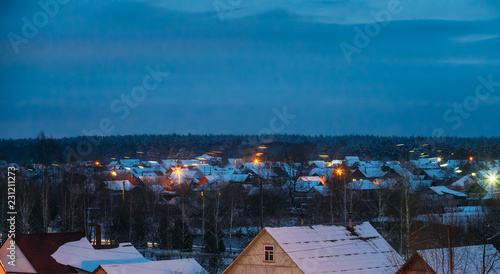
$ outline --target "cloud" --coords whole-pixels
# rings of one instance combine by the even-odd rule
[[[443,64],[460,65],[478,65],[482,66],[487,65],[496,65],[500,64],[500,59],[493,59],[473,58],[448,58],[450,59],[445,59],[437,60],[437,63]]]
[[[399,14],[392,16],[392,20],[434,20],[465,21],[488,20],[497,18],[499,11],[496,2],[468,0],[445,1],[447,0],[431,1],[389,0],[385,1],[375,0],[353,0],[349,1],[329,0],[317,0],[313,1],[303,0],[276,0],[272,1],[266,0],[138,0],[144,3],[158,7],[176,11],[196,13],[216,13],[215,3],[222,3],[225,18],[241,18],[284,9],[287,13],[299,15],[306,20],[316,22],[338,24],[362,24],[376,21],[370,13],[387,10],[389,5],[401,6],[402,10]]]
[[[496,34],[484,34],[476,35],[478,34],[473,34],[471,35],[461,36],[453,38],[454,41],[461,43],[471,43],[476,42],[483,41],[500,38],[500,35]]]

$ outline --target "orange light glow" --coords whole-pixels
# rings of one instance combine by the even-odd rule
[[[117,172],[116,171],[112,171],[111,173],[113,176],[117,176]]]
[[[178,169],[177,169],[174,171],[178,174],[180,174],[182,172]]]
[[[337,174],[341,175],[342,174],[342,170],[340,169],[338,169],[336,170]]]
[[[96,166],[100,165],[100,162],[96,161],[95,164]]]
[[[256,159],[255,158],[254,163],[258,164],[260,162],[258,161],[260,160]]]
[[[471,157],[470,156],[469,161],[473,161],[473,159],[475,158]]]

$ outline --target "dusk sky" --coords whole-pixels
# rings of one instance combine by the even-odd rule
[[[291,133],[317,135],[367,134],[384,135],[430,135],[437,129],[450,136],[500,136],[500,2],[475,0],[395,1],[291,0],[146,0],[96,1],[40,0],[47,8],[35,1],[1,0],[0,5],[1,138],[34,138],[42,129],[48,136],[59,137],[79,136],[100,126],[108,130],[103,135],[128,134],[206,134],[256,134],[267,128],[276,133]],[[283,124],[279,116],[285,116],[287,124]]]

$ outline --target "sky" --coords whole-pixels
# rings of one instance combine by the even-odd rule
[[[85,135],[159,134],[234,134],[285,133],[317,135],[370,134],[388,136],[430,136],[437,133],[448,136],[500,136],[497,120],[500,114],[500,3],[496,0],[361,1],[329,0],[133,0],[109,1],[43,0],[39,1],[3,0],[0,4],[0,128],[0,138],[35,138],[40,131],[57,138]]]

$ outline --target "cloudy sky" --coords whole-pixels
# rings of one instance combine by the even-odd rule
[[[63,137],[83,135],[87,132],[109,134],[175,133],[186,134],[220,133],[255,134],[263,131],[279,133],[322,134],[430,135],[437,130],[448,136],[499,136],[500,98],[500,4],[497,0],[359,1],[329,0],[151,0],[95,1],[46,0],[36,1],[4,0],[0,3],[0,88],[2,95],[0,102],[0,138],[31,138],[43,130],[48,136]]]

